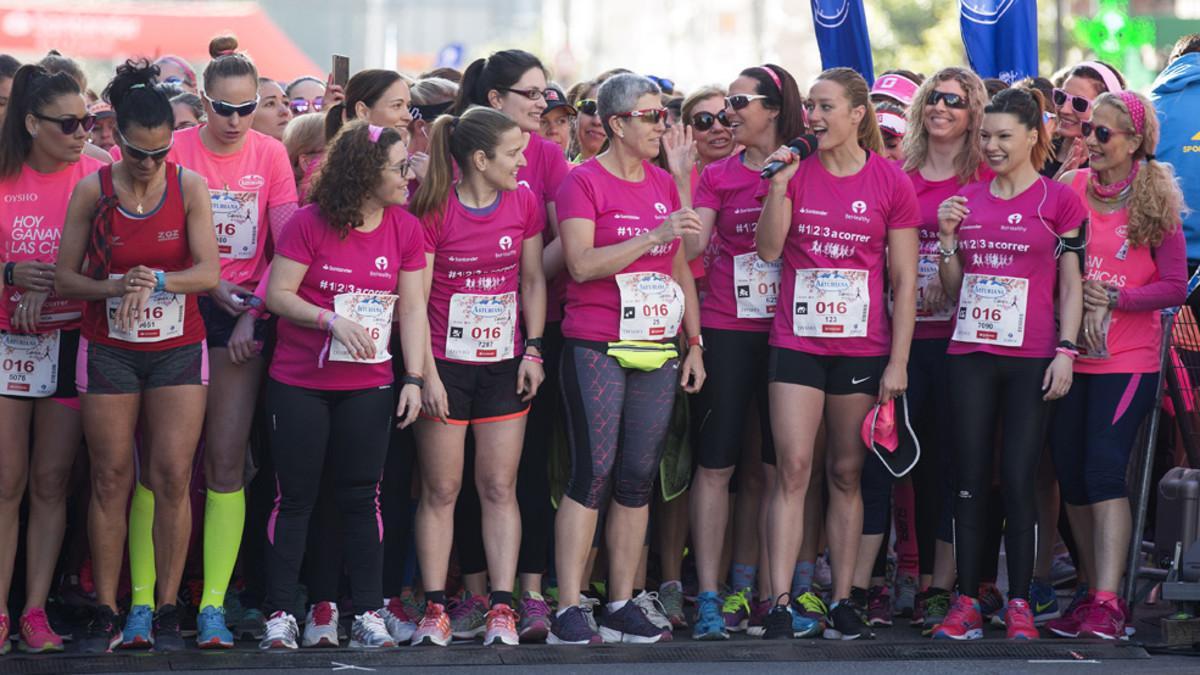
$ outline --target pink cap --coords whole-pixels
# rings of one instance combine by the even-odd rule
[[[884,131],[897,136],[904,136],[907,130],[907,122],[905,118],[892,112],[882,111],[877,111],[876,115],[879,126]]]
[[[861,431],[862,440],[869,449],[877,445],[881,446],[890,452],[895,452],[899,445],[899,437],[895,421],[895,407],[894,400],[890,400],[885,403],[876,405],[868,413],[862,424]]]
[[[919,87],[915,82],[900,74],[888,74],[880,77],[876,80],[870,92],[872,96],[877,95],[891,98],[906,107],[911,104]]]

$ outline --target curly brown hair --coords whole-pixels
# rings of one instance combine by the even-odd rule
[[[392,145],[402,141],[399,131],[390,127],[382,128],[377,139],[372,142],[370,125],[364,121],[356,120],[346,124],[330,143],[321,171],[315,178],[310,191],[311,201],[317,204],[321,215],[345,238],[351,228],[363,227],[362,209],[366,201],[378,186]]]

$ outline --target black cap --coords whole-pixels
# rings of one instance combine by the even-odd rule
[[[545,100],[547,105],[542,114],[545,115],[553,110],[565,107],[570,115],[577,115],[576,109],[567,102],[566,97],[561,88],[552,84],[547,87],[544,93]]]

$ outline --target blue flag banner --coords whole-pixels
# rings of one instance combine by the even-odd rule
[[[874,81],[872,53],[862,0],[811,0],[816,35],[821,55],[823,69],[842,66],[852,68],[861,74],[869,84]]]
[[[961,17],[961,34],[970,65],[982,78],[998,78],[1010,83],[1038,74],[1038,50],[1036,0],[959,0]]]

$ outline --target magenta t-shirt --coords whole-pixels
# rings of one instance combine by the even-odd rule
[[[829,173],[815,154],[802,162],[796,174],[789,182],[786,193],[792,203],[792,216],[782,258],[780,305],[770,330],[770,345],[820,355],[845,356],[884,356],[891,352],[891,333],[883,282],[887,273],[886,247],[888,230],[920,227],[920,213],[911,181],[895,164],[872,152],[860,172],[840,178]]]
[[[435,358],[471,364],[501,360],[506,347],[512,346],[511,359],[522,354],[520,323],[520,264],[524,239],[541,235],[545,225],[545,206],[530,190],[520,186],[514,191],[500,192],[498,204],[484,216],[465,208],[453,191],[447,201],[442,218],[430,215],[423,219],[424,251],[434,255],[432,283],[428,306],[432,351]],[[511,332],[511,343],[499,349],[487,331]],[[493,317],[502,305],[510,318],[499,327]],[[447,346],[461,354],[475,354],[462,358],[447,356]],[[473,336],[473,329],[484,332]],[[450,321],[453,310],[456,320]]]
[[[749,255],[755,258],[739,258],[740,262],[757,259],[755,239],[756,228],[762,205],[758,196],[764,189],[765,181],[743,164],[740,152],[708,165],[702,173],[693,197],[694,207],[711,209],[717,213],[709,248],[715,251],[708,266],[708,291],[702,304],[701,321],[703,328],[760,332],[769,332],[772,318],[739,318],[737,289],[735,285],[735,257]],[[778,293],[777,282],[773,292]],[[742,288],[745,294],[751,289]]]
[[[671,176],[665,171],[647,162],[643,162],[645,177],[639,183],[618,179],[593,158],[572,170],[564,181],[556,200],[559,222],[574,218],[589,220],[595,224],[594,247],[599,248],[620,243],[655,229],[680,207],[678,191]],[[568,279],[562,329],[564,337],[594,341],[615,341],[619,339],[621,315],[620,293],[614,276],[582,282]],[[623,269],[621,273],[654,272],[673,277],[673,260],[681,242],[677,239],[668,244],[657,246]]]
[[[297,293],[300,298],[323,309],[334,310],[334,298],[341,293],[397,294],[401,271],[424,270],[425,261],[419,221],[400,206],[386,207],[381,225],[367,234],[351,229],[343,240],[321,214],[316,203],[299,208],[287,222],[276,248],[276,254],[309,266]],[[322,390],[353,390],[390,385],[394,379],[392,365],[386,361],[377,364],[334,361],[326,358],[322,368],[318,362],[328,336],[325,330],[300,326],[282,317],[278,323],[278,340],[269,375],[277,381],[294,386]]]
[[[559,145],[531,131],[524,153],[527,164],[518,170],[518,183],[528,188],[544,205],[555,203],[559,189],[568,172],[568,166],[563,151]]]
[[[977,307],[984,323],[973,324],[970,334],[992,333],[987,342],[960,340],[957,332],[952,338],[947,353],[962,354],[979,351],[998,355],[1031,358],[1052,358],[1059,341],[1055,315],[1059,262],[1054,258],[1059,235],[1079,228],[1087,220],[1087,213],[1079,198],[1069,186],[1041,176],[1027,190],[1007,201],[991,194],[991,180],[973,183],[961,188],[957,194],[967,198],[966,206],[971,212],[958,227],[959,256],[963,266],[964,280],[954,321],[956,332],[960,322],[971,321]],[[1015,326],[1022,326],[1018,345],[998,344]],[[974,287],[967,282],[967,274],[982,275]],[[987,323],[989,312],[996,312],[1001,321]],[[1021,322],[1021,295],[1025,298]],[[968,307],[973,297],[982,299]]]

